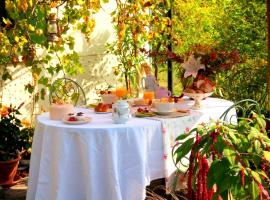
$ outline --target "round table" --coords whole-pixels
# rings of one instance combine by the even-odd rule
[[[169,159],[166,166],[164,155],[178,135],[184,133],[185,129],[194,127],[199,123],[208,121],[210,118],[216,119],[233,103],[222,99],[208,98],[203,101],[204,108],[200,110],[191,110],[189,116],[179,118],[167,119],[159,119],[131,118],[129,122],[125,124],[113,124],[110,114],[97,114],[89,109],[78,109],[78,113],[80,110],[93,119],[91,123],[80,125],[69,125],[59,121],[49,120],[48,113],[38,116],[37,123],[33,140],[27,196],[27,200],[72,200],[76,199],[81,200],[143,200],[145,197],[145,188],[152,180],[168,176],[169,168],[173,168],[172,163]],[[188,108],[192,105],[193,101],[186,99],[182,104],[183,108]],[[164,126],[168,130],[164,136]]]

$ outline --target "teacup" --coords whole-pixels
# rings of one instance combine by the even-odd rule
[[[114,104],[117,100],[118,99],[116,95],[114,94],[103,94],[101,95],[102,101],[104,104]]]
[[[172,102],[155,102],[154,105],[156,109],[157,112],[172,112],[174,109],[174,103]]]

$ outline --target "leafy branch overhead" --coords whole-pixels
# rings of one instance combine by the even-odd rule
[[[84,70],[79,60],[79,56],[74,50],[75,40],[69,33],[73,30],[78,30],[82,32],[89,41],[92,32],[95,26],[95,21],[94,16],[101,7],[101,3],[107,1],[93,0],[23,0],[4,0],[6,14],[1,21],[0,32],[0,65],[4,67],[2,80],[13,79],[7,66],[11,64],[15,67],[19,64],[31,70],[34,80],[24,87],[31,93],[36,92],[35,87],[40,84],[46,87],[50,86],[50,77],[62,72],[65,74],[73,75]],[[52,14],[56,18],[57,34],[57,40],[53,41],[51,37],[49,28],[51,24],[51,18]],[[43,99],[45,92],[37,91]]]

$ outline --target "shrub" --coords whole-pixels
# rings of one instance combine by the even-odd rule
[[[176,139],[177,143],[173,149],[173,156],[177,165],[181,165],[181,160],[190,153],[188,171],[188,199],[216,199],[221,197],[227,200],[229,195],[237,199],[270,199],[268,193],[269,181],[269,177],[267,173],[269,169],[270,159],[270,140],[267,135],[265,118],[261,115],[253,113],[252,118],[244,118],[240,119],[237,125],[230,124],[220,121],[213,121],[207,124],[201,124],[187,134],[182,134]]]

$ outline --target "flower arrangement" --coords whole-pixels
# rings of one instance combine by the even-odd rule
[[[17,108],[12,106],[11,104],[8,108],[8,106],[0,106],[0,157],[0,161],[4,161],[11,160],[16,158],[31,147],[31,138],[33,133],[33,129],[28,127],[29,123],[26,123],[26,120],[22,120],[22,121],[15,116],[20,114],[19,109],[24,105],[22,104]],[[22,124],[26,124],[28,125],[25,129]]]
[[[184,79],[190,79],[184,86],[187,92],[194,93],[200,93],[211,92],[215,87],[215,82],[214,80],[215,74],[219,73],[223,71],[231,69],[236,63],[240,63],[241,59],[239,54],[237,50],[228,51],[220,50],[214,48],[199,45],[192,47],[190,52],[186,53],[184,57],[185,57],[184,61],[181,65],[184,70]]]

